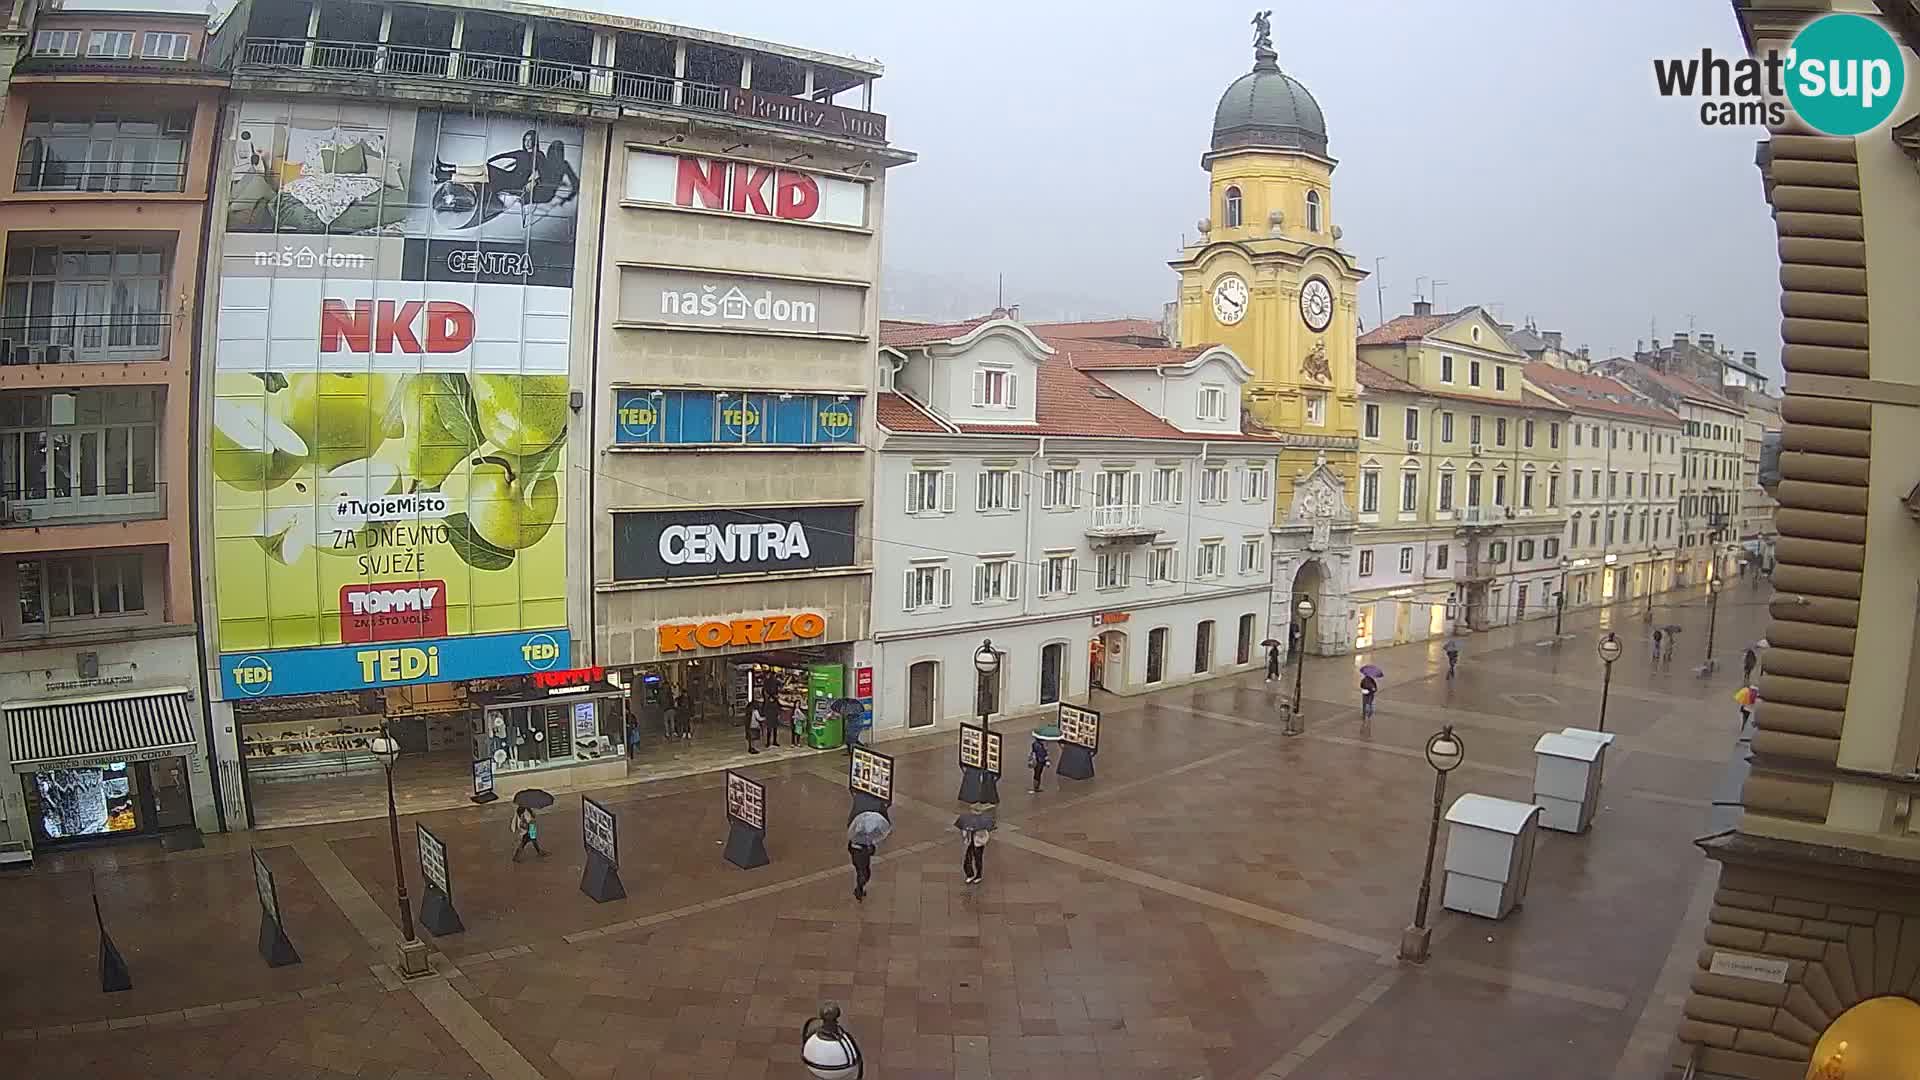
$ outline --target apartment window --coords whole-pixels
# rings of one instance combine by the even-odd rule
[[[953,512],[954,504],[954,476],[949,470],[930,468],[915,468],[908,473],[907,484],[907,512],[912,515]]]
[[[1454,439],[1454,413],[1444,411],[1441,415],[1441,442],[1450,444]]]
[[[1535,476],[1529,473],[1522,476],[1521,489],[1521,507],[1528,509],[1533,508],[1533,496]]]
[[[1160,505],[1179,505],[1183,500],[1183,489],[1184,471],[1182,466],[1160,466],[1155,469],[1153,476],[1152,501]]]
[[[1503,472],[1494,476],[1494,506],[1504,506],[1508,503],[1507,494],[1507,476]]]
[[[1172,544],[1154,546],[1148,553],[1148,575],[1150,584],[1166,584],[1175,581],[1179,574],[1177,548]]]
[[[1069,509],[1079,505],[1077,474],[1075,470],[1068,468],[1051,468],[1043,475],[1042,496],[1042,507],[1053,509]]]
[[[1618,429],[1608,428],[1609,444],[1609,449],[1618,449]]]
[[[1443,354],[1440,359],[1440,382],[1450,384],[1454,382],[1454,358],[1450,355]]]
[[[16,178],[18,191],[118,191],[177,192],[183,189],[185,153],[190,133],[192,113],[184,111],[151,114],[85,110],[56,110],[37,104],[30,111],[25,125]]]
[[[1549,446],[1550,449],[1560,449],[1560,425],[1556,422],[1548,424]]]
[[[48,30],[37,32],[32,53],[36,56],[69,57],[77,56],[81,46],[82,32],[77,30]]]
[[[1407,408],[1404,412],[1404,438],[1410,443],[1417,441],[1420,436],[1420,411],[1416,408]]]
[[[1596,513],[1588,522],[1588,546],[1591,547],[1598,545],[1598,537],[1599,517]]]
[[[1640,491],[1643,498],[1649,496],[1650,492],[1649,486],[1650,480],[1650,473],[1643,471],[1640,475]]]
[[[1378,469],[1367,469],[1361,471],[1361,512],[1371,514],[1378,512],[1380,474]]]
[[[1008,556],[981,557],[975,566],[973,603],[978,604],[989,604],[1009,602],[1018,599],[1020,590],[1021,565]]]
[[[1582,474],[1580,470],[1573,470],[1571,474],[1572,480],[1572,497],[1578,499],[1582,497],[1581,478]]]
[[[1306,224],[1309,232],[1317,233],[1321,231],[1322,206],[1320,197],[1317,192],[1309,190],[1306,196]]]
[[[162,359],[173,320],[163,299],[168,265],[168,252],[159,246],[127,245],[31,245],[18,242],[8,247],[3,291],[0,295],[0,338],[6,342],[12,363],[35,363]]]
[[[1517,545],[1517,561],[1531,561],[1534,555],[1534,541],[1530,540],[1520,540]]]
[[[1454,477],[1452,473],[1442,473],[1439,479],[1437,502],[1437,509],[1441,512],[1451,512],[1454,508]]]
[[[1104,469],[1095,475],[1094,503],[1096,525],[1123,525],[1136,523],[1139,519],[1141,481],[1138,473],[1123,469]]]
[[[158,390],[132,389],[0,393],[0,499],[30,503],[52,500],[96,500],[104,496],[135,496],[156,494],[159,469],[157,442],[161,403]],[[65,508],[81,512],[110,510],[117,504],[73,502]]]
[[[1216,503],[1225,502],[1228,497],[1228,473],[1225,467],[1210,466],[1201,470],[1202,482],[1200,496],[1200,501],[1204,503]]]
[[[1608,513],[1606,520],[1606,544],[1611,545],[1615,542],[1616,534],[1616,515],[1612,513]]]
[[[1558,538],[1549,538],[1542,541],[1542,557],[1545,559],[1553,559],[1557,557],[1559,553],[1560,542]]]
[[[1494,364],[1495,384],[1496,391],[1502,391],[1506,390],[1507,384],[1507,370],[1504,365]]]
[[[1469,442],[1473,445],[1479,445],[1482,441],[1482,418],[1477,414],[1469,416]]]
[[[1008,369],[993,367],[976,368],[973,375],[973,389],[972,404],[977,407],[994,407],[1011,409],[1017,407],[1017,373]]]
[[[1643,542],[1649,539],[1648,531],[1649,527],[1650,512],[1646,510],[1641,510],[1639,517],[1639,532],[1640,540]]]
[[[1471,507],[1479,507],[1482,502],[1482,473],[1470,473],[1468,479],[1467,505]]]
[[[1197,576],[1203,579],[1209,579],[1221,577],[1225,574],[1224,539],[1203,539],[1198,546],[1196,565]]]
[[[1590,445],[1595,448],[1600,447],[1599,425],[1589,425],[1589,433]]]
[[[1229,186],[1224,192],[1222,216],[1225,228],[1237,228],[1242,225],[1243,215],[1243,202],[1241,190],[1236,186]]]
[[[1071,595],[1076,591],[1077,575],[1077,559],[1071,555],[1050,553],[1046,556],[1040,572],[1040,596],[1045,597]]]
[[[1374,570],[1374,551],[1370,548],[1366,548],[1359,551],[1358,564],[1358,576],[1363,577],[1373,576]]]
[[[982,469],[977,478],[977,511],[1008,511],[1018,509],[1021,473],[1011,468],[990,468]]]
[[[1445,570],[1449,568],[1450,558],[1450,545],[1444,543],[1434,549],[1435,570]]]
[[[1240,574],[1247,575],[1260,573],[1264,569],[1263,541],[1259,536],[1243,538],[1240,554]]]
[[[1618,473],[1610,469],[1607,474],[1607,497],[1610,499],[1615,498],[1617,494],[1617,487]]]
[[[1412,470],[1407,470],[1402,473],[1400,508],[1401,513],[1414,513],[1417,509],[1419,478],[1419,472]]]
[[[96,30],[90,32],[86,50],[87,58],[123,59],[132,57],[134,34],[130,31],[110,31]]]
[[[1535,440],[1535,422],[1530,419],[1523,421],[1522,432],[1522,444],[1524,448],[1533,448]]]
[[[1547,504],[1549,508],[1557,507],[1559,503],[1559,485],[1560,477],[1556,475],[1548,475]]]
[[[1494,541],[1489,544],[1489,561],[1497,564],[1505,561],[1507,556],[1507,544],[1503,541]]]
[[[1097,555],[1096,566],[1096,588],[1108,590],[1126,588],[1130,574],[1130,554],[1125,552],[1102,552]]]
[[[905,573],[904,611],[911,612],[951,606],[951,569],[939,562],[910,567]]]
[[[1581,447],[1583,444],[1581,425],[1576,424],[1571,425],[1572,443],[1573,447]]]
[[[1305,398],[1305,422],[1310,425],[1321,426],[1325,424],[1326,412],[1326,396],[1321,393],[1308,393]]]
[[[17,561],[15,572],[22,625],[44,625],[50,620],[136,614],[146,611],[144,557],[137,553]]]
[[[1470,359],[1468,367],[1468,382],[1471,387],[1478,387],[1481,385],[1481,362],[1476,359]]]
[[[1365,405],[1363,409],[1364,437],[1377,440],[1380,436],[1380,405],[1370,403]]]
[[[1495,423],[1495,445],[1502,447],[1507,446],[1508,434],[1508,420],[1503,417],[1497,417]]]
[[[1243,498],[1247,501],[1259,501],[1267,499],[1271,494],[1270,471],[1262,464],[1249,464],[1243,471]]]
[[[1399,553],[1399,572],[1404,573],[1412,573],[1415,549],[1410,546],[1402,546]]]
[[[1227,417],[1226,396],[1224,388],[1220,386],[1208,385],[1200,387],[1199,396],[1199,419],[1211,421],[1225,421]]]
[[[1600,490],[1600,469],[1589,470],[1590,484],[1591,497],[1598,498]]]
[[[147,32],[142,35],[140,52],[143,58],[148,59],[185,61],[188,57],[188,50],[191,39],[190,35],[183,33],[155,32]]]

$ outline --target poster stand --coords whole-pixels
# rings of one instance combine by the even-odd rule
[[[131,990],[132,984],[129,970],[122,956],[105,928],[97,891],[92,898],[99,935],[100,979],[103,994]]]
[[[726,811],[730,827],[723,854],[726,861],[742,869],[754,869],[768,864],[770,860],[765,847],[766,827],[766,795],[765,786],[729,769],[725,778]]]
[[[465,927],[451,900],[450,871],[445,843],[423,824],[416,823],[420,869],[425,886],[420,904],[418,916],[421,926],[437,938],[464,932]]]
[[[849,758],[849,787],[851,795],[851,805],[848,816],[849,824],[859,813],[876,812],[891,820],[890,814],[893,792],[893,757],[862,747],[851,747]]]
[[[422,927],[437,938],[465,932],[464,924],[453,905],[449,896],[430,884],[424,891],[419,910],[419,920]]]
[[[597,902],[603,903],[627,898],[626,892],[615,865],[597,853],[589,852],[580,885],[581,891]]]
[[[270,968],[301,963],[301,958],[285,933],[277,900],[277,890],[272,872],[256,849],[251,854],[258,898],[260,902],[262,918],[257,944],[258,951]]]
[[[1001,774],[1002,748],[1002,735],[981,725],[962,723],[957,757],[962,770],[962,780],[958,795],[959,801],[970,803],[999,803],[997,784]]]
[[[1056,775],[1063,778],[1077,780],[1089,780],[1095,777],[1094,757],[1097,753],[1101,715],[1097,710],[1063,703],[1059,704],[1059,722],[1063,743]]]
[[[618,872],[618,856],[617,821],[613,812],[591,798],[582,797],[582,823],[583,843],[587,856],[580,885],[581,891],[597,902],[603,903],[626,898],[627,894]]]

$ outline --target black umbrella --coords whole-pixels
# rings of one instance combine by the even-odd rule
[[[513,800],[516,807],[521,807],[533,809],[544,809],[552,806],[556,800],[552,794],[542,789],[524,789],[516,793]]]
[[[964,831],[991,831],[995,829],[997,823],[995,817],[992,813],[972,812],[959,815],[954,822],[955,828]]]
[[[1277,647],[1282,644],[1279,640],[1272,638],[1268,638],[1260,642],[1261,647]]]

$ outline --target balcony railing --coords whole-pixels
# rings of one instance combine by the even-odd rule
[[[538,92],[570,94],[693,111],[744,117],[821,134],[877,143],[886,142],[885,115],[746,88],[701,83],[667,76],[552,60],[408,45],[308,40],[296,38],[249,38],[242,44],[237,69],[300,69],[356,76],[417,78],[501,86],[522,86]]]
[[[16,177],[15,190],[21,192],[156,193],[175,193],[184,191],[185,163],[165,163],[102,165],[87,163],[23,162]]]
[[[173,317],[163,313],[22,316],[0,319],[0,366],[63,363],[98,363],[164,360],[167,356]]]
[[[1142,522],[1141,508],[1137,505],[1111,505],[1107,506],[1096,506],[1093,510],[1093,524],[1095,528],[1127,528],[1140,526]]]
[[[166,516],[167,484],[130,482],[123,478],[102,485],[97,478],[55,477],[52,485],[27,488],[0,487],[0,529],[23,527],[157,519]]]

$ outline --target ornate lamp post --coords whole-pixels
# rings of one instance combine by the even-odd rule
[[[1710,676],[1715,670],[1715,662],[1713,649],[1717,619],[1717,609],[1718,599],[1724,586],[1722,580],[1717,571],[1717,561],[1710,577],[1708,587],[1710,602],[1710,617],[1706,645],[1706,651],[1701,672],[1702,676]]]
[[[393,769],[401,753],[399,742],[383,727],[381,734],[370,741],[370,750],[381,762],[384,768],[387,788],[387,812],[396,885],[396,902],[400,916],[403,938],[399,946],[400,974],[408,979],[430,974],[427,946],[416,935],[402,860],[393,779]]]
[[[1650,550],[1650,560],[1648,566],[1647,595],[1647,603],[1644,615],[1644,621],[1651,623],[1653,618],[1654,598],[1657,564],[1660,557],[1660,551],[1655,547]]]
[[[1430,900],[1432,871],[1443,808],[1447,775],[1464,761],[1464,745],[1449,723],[1428,739],[1425,748],[1426,759],[1435,772],[1435,779],[1429,836],[1413,923],[1403,931],[1398,957],[1412,963],[1424,963],[1429,956],[1430,931],[1426,924]]]
[[[1604,732],[1606,728],[1606,716],[1612,669],[1614,664],[1623,653],[1623,646],[1614,632],[1609,631],[1599,641],[1597,647],[1598,653],[1604,664],[1603,686],[1599,709],[1598,730]]]
[[[1566,587],[1568,572],[1572,562],[1567,556],[1562,556],[1558,564],[1560,572],[1559,587],[1556,597],[1556,606],[1555,637],[1557,643],[1562,633],[1564,612],[1567,605]]]
[[[1304,732],[1300,722],[1305,646],[1308,623],[1315,613],[1315,605],[1309,597],[1302,596],[1295,607],[1300,623],[1299,641],[1295,657],[1296,675],[1291,710],[1283,733],[1287,735],[1298,735]]]
[[[850,1032],[840,1025],[840,1010],[836,1003],[828,1002],[822,1005],[818,1016],[808,1020],[803,1028],[802,1062],[812,1076],[821,1080],[860,1080],[864,1075],[864,1060],[860,1048]]]
[[[974,664],[977,672],[976,703],[982,729],[990,727],[990,699],[988,689],[1002,662],[999,653],[994,649],[990,639],[985,639],[974,655]]]

